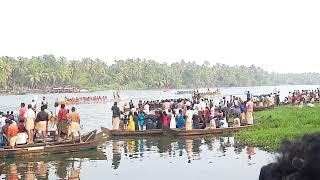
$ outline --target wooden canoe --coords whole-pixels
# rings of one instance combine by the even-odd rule
[[[211,134],[226,134],[240,131],[240,130],[248,128],[254,126],[252,125],[246,125],[248,126],[232,127],[224,128],[206,129],[195,129],[191,130],[179,129],[165,129],[163,132],[164,135],[171,136],[195,136]]]
[[[132,131],[116,130],[112,130],[107,128],[101,127],[102,132],[103,132],[109,135],[110,136],[119,136],[123,137],[132,136],[152,136],[163,135],[163,133],[162,129],[143,130],[136,131]]]
[[[85,104],[95,104],[102,103],[117,102],[121,101],[121,99],[117,99],[119,98],[115,99],[111,99],[101,100],[97,100],[81,101],[83,100],[79,101],[65,100],[58,100],[55,102],[59,104],[62,105],[60,104],[70,105]]]
[[[35,155],[37,156],[42,155],[53,154],[64,153],[75,152],[93,149],[97,149],[98,146],[102,143],[103,139],[104,136],[100,134],[96,134],[97,130],[94,130],[86,135],[83,140],[83,143],[72,143],[68,141],[62,142],[51,142],[45,144],[43,143],[38,143],[30,145],[19,145],[17,146],[13,149],[0,149],[0,158],[21,157],[29,156],[33,156]]]

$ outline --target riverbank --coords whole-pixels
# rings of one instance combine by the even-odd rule
[[[308,134],[316,132],[320,132],[320,105],[316,105],[313,107],[307,107],[289,106],[277,107],[271,110],[258,112],[254,113],[254,117],[256,125],[252,128],[241,132],[237,134],[237,143],[243,144],[261,148],[266,150],[273,151],[277,149],[282,141],[286,139],[292,140],[293,139]]]

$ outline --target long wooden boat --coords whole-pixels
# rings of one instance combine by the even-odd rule
[[[132,131],[116,130],[112,130],[107,128],[101,127],[102,132],[103,132],[109,135],[110,136],[119,136],[123,137],[134,136],[152,136],[163,135],[163,133],[162,129],[143,130],[136,131]]]
[[[191,130],[179,129],[165,129],[163,132],[164,135],[171,136],[194,136],[212,134],[226,134],[236,132],[254,126],[252,125],[246,125],[248,126],[232,127],[224,128],[206,129],[195,129]]]
[[[120,99],[116,98],[118,99],[111,99],[101,100],[97,100],[81,101],[83,100],[79,101],[65,100],[59,99],[61,100],[59,100],[54,101],[60,105],[63,104],[67,105],[82,104],[94,104],[103,103],[114,102],[118,102],[122,100]]]
[[[84,138],[82,143],[73,143],[69,141],[61,142],[50,142],[45,144],[43,143],[38,143],[30,145],[19,145],[14,148],[15,149],[10,149],[6,147],[4,149],[0,149],[0,158],[21,157],[37,155],[37,156],[42,155],[52,154],[63,153],[75,152],[93,149],[97,149],[97,148],[102,142],[104,137],[102,133],[96,134],[97,130],[94,130],[82,138]]]

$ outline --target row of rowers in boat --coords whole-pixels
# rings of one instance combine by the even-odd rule
[[[81,143],[79,137],[73,140],[69,139],[62,141],[55,141],[55,136],[50,141],[50,138],[46,140],[46,143],[44,143],[39,139],[33,144],[18,145],[13,148],[5,146],[0,149],[0,158],[21,157],[36,155],[38,156],[41,155],[76,152],[77,151],[84,151],[98,148],[105,142],[107,138],[118,137],[126,137],[161,136],[169,136],[174,137],[207,135],[210,134],[217,135],[233,133],[253,126],[251,125],[245,125],[247,126],[233,127],[224,128],[208,129],[195,129],[191,130],[179,129],[158,129],[146,130],[132,131],[112,130],[107,128],[101,127],[101,132],[97,133],[97,130],[92,131],[81,136]]]

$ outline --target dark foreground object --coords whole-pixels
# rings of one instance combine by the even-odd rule
[[[299,139],[293,142],[285,141],[282,143],[277,161],[268,165],[264,166],[261,170],[259,180],[316,180],[320,179],[320,134],[318,133],[316,134],[306,135]]]

